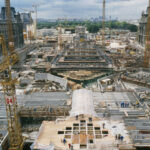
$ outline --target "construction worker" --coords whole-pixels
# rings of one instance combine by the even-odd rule
[[[92,122],[92,118],[90,116],[89,118],[89,122]]]
[[[118,134],[118,140],[122,139],[121,138],[121,134]]]
[[[76,120],[78,120],[78,115],[76,115]]]
[[[103,129],[105,129],[105,123],[103,123]]]
[[[64,137],[63,141],[64,145],[65,145],[67,141],[66,140]]]
[[[124,137],[122,136],[121,135],[120,140],[123,141]]]
[[[124,102],[121,102],[121,108],[124,108],[125,105]]]
[[[116,133],[115,139],[118,140],[118,135]]]
[[[71,149],[71,144],[69,142],[68,147],[69,145],[69,150]]]
[[[71,150],[73,150],[73,145],[71,145]]]
[[[104,111],[103,116],[104,118],[106,116]]]

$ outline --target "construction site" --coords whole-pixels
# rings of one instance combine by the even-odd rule
[[[143,18],[141,18],[139,28],[139,39],[137,39],[137,33],[126,30],[106,28],[106,8],[107,0],[103,0],[102,7],[102,28],[96,33],[89,33],[85,26],[76,25],[74,29],[74,34],[60,24],[58,27],[38,29],[37,26],[37,9],[38,5],[33,5],[34,11],[30,11],[26,13],[19,14],[11,4],[11,0],[4,0],[5,7],[3,5],[0,15],[0,150],[150,150],[150,33],[150,0],[147,4],[147,15],[142,14],[142,17],[147,17],[145,28],[143,22]],[[146,30],[143,36],[142,26]],[[34,13],[36,18],[32,19],[32,13]],[[107,37],[111,29],[111,36]],[[22,11],[29,11],[24,9]]]

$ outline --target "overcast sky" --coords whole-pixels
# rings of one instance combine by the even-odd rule
[[[32,4],[41,4],[38,8],[38,18],[45,18],[50,19],[61,18],[65,17],[68,18],[88,18],[102,16],[102,1],[104,0],[11,0],[11,5],[17,8],[18,10],[24,12],[18,8],[22,8],[27,9],[29,10],[32,9]],[[148,5],[148,0],[106,0],[106,16],[112,16],[112,18],[117,18],[122,20],[139,19],[143,10],[147,10],[146,9]],[[0,0],[0,6],[4,6],[4,0]]]

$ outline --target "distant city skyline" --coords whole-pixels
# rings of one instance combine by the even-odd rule
[[[27,9],[28,10],[32,10],[32,4],[39,4],[38,11],[38,18],[50,19],[65,18],[80,18],[84,19],[97,18],[102,15],[102,1],[104,0],[20,0],[11,0],[11,6],[15,7],[19,12],[24,12],[21,8]],[[146,11],[146,9],[148,5],[148,0],[106,0],[106,15],[107,17],[111,16],[113,18],[117,18],[120,20],[131,20],[140,19],[142,11]],[[0,3],[0,7],[4,6],[4,0],[3,1],[1,0]]]

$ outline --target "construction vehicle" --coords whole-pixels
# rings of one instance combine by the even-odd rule
[[[5,0],[6,13],[8,36],[8,51],[7,48],[3,35],[0,35],[0,43],[2,50],[2,61],[0,64],[0,71],[1,83],[3,87],[4,96],[5,102],[6,110],[8,125],[9,144],[9,150],[22,150],[23,148],[23,139],[21,131],[21,126],[20,126],[18,114],[17,109],[17,102],[16,97],[15,84],[17,83],[17,79],[13,79],[12,77],[11,68],[18,60],[18,56],[16,52],[15,53],[15,48],[13,36],[13,29],[11,13],[10,0]]]

